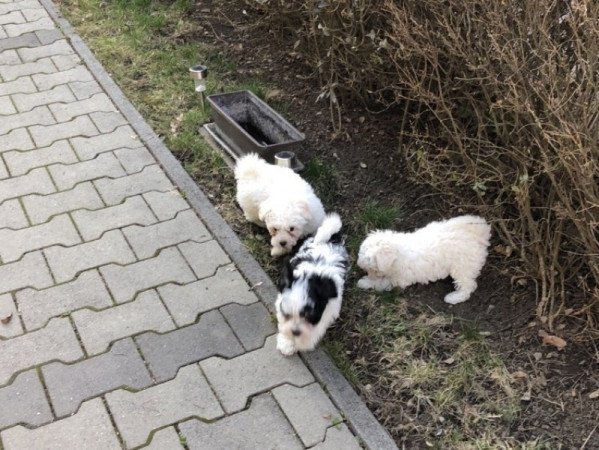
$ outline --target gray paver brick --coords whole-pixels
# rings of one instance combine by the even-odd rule
[[[39,90],[48,90],[57,85],[78,81],[93,81],[93,78],[91,74],[85,67],[81,65],[66,71],[57,72],[52,74],[43,74],[33,75],[32,78]]]
[[[22,259],[13,263],[0,265],[0,293],[7,292],[31,286],[40,289],[51,286],[53,282],[51,275],[41,252],[33,252],[24,255]]]
[[[130,126],[123,126],[110,133],[103,134],[89,138],[78,137],[70,140],[78,156],[83,160],[89,160],[101,153],[114,150],[125,147],[128,148],[135,148],[143,145]]]
[[[253,399],[250,408],[237,414],[221,419],[213,423],[203,423],[195,419],[183,423],[179,426],[190,450],[211,449],[243,450],[250,449],[272,449],[283,450],[304,448],[296,438],[291,427],[270,395],[263,394]]]
[[[75,95],[78,100],[86,99],[97,93],[103,92],[101,86],[95,81],[77,81],[69,82],[68,85],[71,89]]]
[[[340,424],[327,430],[325,441],[313,447],[312,450],[337,450],[341,449],[346,450],[362,450],[362,447],[358,443],[354,436],[345,424]]]
[[[41,8],[40,3],[36,0],[22,0],[20,1],[13,1],[4,3],[0,3],[0,14],[4,14],[12,11],[16,11],[24,9],[37,9]]]
[[[67,104],[61,103],[49,105],[49,108],[54,115],[57,121],[62,122],[69,121],[78,116],[90,113],[96,111],[114,111],[115,107],[105,93],[98,93],[87,99],[72,102]]]
[[[12,199],[0,204],[0,229],[5,228],[9,228],[16,229],[26,227],[28,223],[22,207],[17,199]]]
[[[58,187],[61,191],[72,189],[76,184],[83,182],[104,177],[121,177],[126,175],[124,170],[114,155],[109,153],[99,155],[96,159],[69,165],[57,164],[50,165],[48,168],[53,179]]]
[[[133,224],[149,225],[156,222],[156,219],[146,203],[141,196],[128,197],[122,204],[92,211],[88,210],[81,210],[73,212],[72,216],[84,240],[87,241],[99,238],[105,231]]]
[[[329,427],[342,419],[341,415],[321,387],[316,383],[300,388],[288,385],[280,386],[272,390],[272,394],[277,401],[287,418],[291,423],[305,446],[309,447],[324,441],[327,429]]]
[[[208,231],[192,210],[188,210],[179,213],[174,219],[145,227],[139,226],[132,226],[122,229],[137,256],[141,259],[153,256],[158,249],[192,240],[198,242],[208,241],[212,238]]]
[[[190,209],[190,206],[176,189],[165,192],[159,192],[155,191],[142,194],[157,217],[162,221],[171,219],[175,217],[179,211]]]
[[[47,289],[39,290],[29,288],[18,291],[15,295],[25,327],[29,331],[43,327],[49,319],[85,307],[100,309],[109,307],[113,305],[110,295],[96,270],[82,272],[75,280],[68,283],[54,286]]]
[[[72,316],[84,346],[88,353],[92,355],[104,352],[113,341],[145,331],[165,332],[173,329],[174,325],[171,319],[155,291],[146,291],[138,296],[135,301],[100,311],[82,310],[74,312]]]
[[[72,416],[36,429],[31,430],[21,426],[11,428],[0,433],[5,450],[39,449],[50,450],[56,449],[73,450],[77,449],[96,450],[120,450],[121,446],[113,429],[107,412],[101,399],[95,399],[84,403],[78,412]]]
[[[61,215],[55,217],[47,223],[18,230],[12,230],[8,229],[0,230],[0,256],[4,263],[15,261],[21,258],[24,253],[53,245],[74,245],[82,241],[81,240],[70,218],[66,215]]]
[[[218,397],[227,413],[233,413],[242,410],[250,396],[284,383],[288,383],[298,386],[303,386],[314,381],[313,376],[298,356],[286,357],[276,350],[276,335],[267,339],[264,347],[229,360],[215,357],[200,362],[200,366]]]
[[[19,128],[21,129],[16,129],[5,135],[0,139],[0,154],[6,151],[17,150],[29,150],[34,148],[34,144],[25,128]]]
[[[2,159],[0,157],[0,179],[4,179],[9,177],[8,172],[4,163]]]
[[[23,62],[30,62],[45,57],[56,55],[65,55],[74,53],[73,49],[66,40],[60,40],[48,45],[31,48],[21,48],[16,50],[21,58]]]
[[[16,24],[23,23],[26,21],[24,16],[23,15],[20,11],[10,11],[12,12],[6,14],[0,15],[0,25],[11,24]]]
[[[46,169],[42,168],[38,168],[31,171],[25,175],[0,181],[0,202],[10,198],[17,197],[29,194],[49,194],[55,192],[55,188]]]
[[[6,33],[2,28],[1,26],[0,28],[0,39],[4,39],[8,38],[7,34]]]
[[[54,23],[50,18],[43,18],[35,21],[19,24],[8,24],[3,27],[7,33],[9,37],[14,37],[22,35],[31,32],[39,30],[44,30],[51,29],[55,28]]]
[[[39,41],[43,45],[47,45],[59,40],[63,39],[65,37],[61,31],[57,29],[42,29],[34,32]]]
[[[14,129],[34,125],[49,125],[57,123],[46,106],[40,106],[30,111],[6,116],[0,116],[0,135],[5,134]]]
[[[29,111],[35,107],[43,105],[47,105],[52,103],[63,102],[67,103],[70,102],[75,101],[75,97],[67,85],[59,85],[49,90],[40,92],[17,94],[13,94],[12,98],[19,112],[25,112]]]
[[[5,384],[12,375],[24,369],[53,360],[60,360],[66,362],[71,362],[81,358],[83,354],[69,320],[65,318],[57,318],[51,320],[45,328],[4,341],[0,341],[0,385]]]
[[[156,257],[125,266],[121,266],[113,264],[101,267],[100,270],[117,304],[132,300],[136,293],[168,282],[187,283],[195,280],[194,275],[177,249],[173,247],[162,250]]]
[[[198,314],[234,302],[242,304],[248,304],[255,303],[258,299],[238,272],[237,272],[232,265],[219,268],[214,276],[181,286],[170,284],[158,288],[161,296],[164,300],[176,323],[180,326],[194,323]]]
[[[119,127],[128,124],[128,121],[118,112],[111,112],[97,111],[89,114],[92,120],[101,133],[108,133],[113,131]]]
[[[96,209],[105,206],[90,181],[76,185],[72,190],[64,191],[49,195],[31,195],[23,197],[23,203],[29,217],[33,224],[38,224],[46,221],[53,215],[82,208]]]
[[[36,88],[31,78],[26,76],[10,82],[0,83],[0,96],[13,94],[18,93],[29,93],[36,92]]]
[[[3,156],[13,177],[25,174],[31,169],[41,167],[55,163],[72,164],[78,161],[75,155],[67,140],[58,141],[48,147],[25,152],[19,151],[13,151],[5,152]]]
[[[22,423],[32,426],[38,426],[44,423],[52,421],[53,417],[45,395],[43,386],[35,370],[30,370],[20,374],[13,380],[12,384],[0,389],[0,404],[3,406],[0,409],[0,429],[6,428],[17,424]]]
[[[230,263],[230,259],[216,240],[199,243],[195,242],[188,242],[177,245],[190,265],[197,277],[199,279],[215,275],[217,268]]]
[[[42,367],[42,372],[55,413],[59,418],[74,413],[83,401],[122,387],[140,389],[152,385],[152,380],[148,371],[132,340],[126,339],[115,343],[109,352],[69,365],[55,362]]]
[[[38,37],[35,33],[26,33],[16,37],[9,37],[3,36],[3,38],[0,42],[0,51],[11,49],[15,49],[23,47],[34,47],[39,45],[40,41]],[[6,34],[0,27],[0,29],[6,36]]]
[[[0,115],[11,115],[16,113],[17,112],[9,96],[2,96],[4,97],[0,97]]]
[[[125,148],[115,150],[114,153],[125,169],[128,174],[139,172],[145,167],[156,163],[156,161],[149,151],[145,147],[133,148],[135,149]]]
[[[116,179],[101,179],[94,182],[95,185],[106,203],[111,205],[120,203],[124,198],[154,190],[165,191],[173,189],[173,185],[158,165],[153,165],[145,168],[138,173]]]
[[[11,64],[19,64],[22,62],[16,50],[12,49],[13,50],[7,50],[0,53],[0,64],[6,65]]]
[[[145,450],[183,450],[184,448],[180,442],[180,438],[177,432],[174,427],[167,427],[169,428],[161,429],[154,433],[151,441],[149,445],[142,448]]]
[[[261,302],[245,306],[237,304],[230,304],[223,307],[220,310],[247,351],[255,350],[263,346],[267,337],[275,333],[276,329],[266,308]]]
[[[0,74],[4,81],[11,81],[23,76],[41,73],[45,73],[47,74],[57,72],[56,66],[55,66],[50,58],[44,58],[36,61],[15,65],[10,65],[0,66]]]
[[[217,355],[228,358],[239,355],[244,352],[232,331],[218,311],[212,311],[203,315],[196,324],[161,335],[154,333],[145,333],[135,338],[149,368],[157,381],[163,381],[173,378],[176,374],[180,367],[199,361],[208,357]]]
[[[30,22],[38,20],[42,18],[48,18],[49,16],[47,12],[43,8],[35,9],[26,8],[21,10],[22,14],[24,15],[28,22]]]
[[[48,146],[55,141],[81,135],[88,136],[93,136],[98,134],[98,131],[88,116],[80,116],[69,122],[59,123],[55,125],[50,125],[46,126],[36,125],[29,128],[29,129],[34,141],[38,147]]]
[[[13,337],[22,334],[23,332],[22,326],[18,316],[18,312],[12,297],[10,294],[2,294],[0,297],[0,318],[12,317],[7,324],[0,323],[0,337],[5,338]],[[2,403],[0,400],[0,406]]]
[[[196,364],[181,369],[175,379],[159,385],[134,393],[121,390],[107,394],[106,399],[110,410],[123,439],[128,447],[140,446],[147,441],[151,431],[189,417],[194,416],[209,420],[219,417],[223,412],[218,402]]]
[[[124,238],[122,234],[118,229],[105,233],[101,239],[70,247],[65,247],[55,246],[44,250],[48,263],[58,283],[71,280],[78,272],[109,263],[114,263],[125,264],[133,262],[135,258]]]
[[[56,66],[59,71],[64,71],[69,70],[81,64],[81,59],[75,54],[66,54],[64,55],[55,55],[51,57],[52,60]]]

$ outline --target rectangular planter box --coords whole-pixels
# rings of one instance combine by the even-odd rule
[[[270,163],[274,163],[274,155],[282,150],[293,151],[297,155],[305,136],[289,123],[279,114],[255,95],[247,90],[228,93],[211,95],[207,98],[211,108],[213,121],[218,128],[221,136],[239,157],[249,153],[257,153]]]

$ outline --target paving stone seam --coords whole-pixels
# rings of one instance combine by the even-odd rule
[[[49,108],[53,118],[56,120],[56,124],[63,124],[74,121],[76,119],[82,117],[89,117],[89,118],[97,129],[97,127],[94,121],[89,114],[96,113],[111,113],[115,110],[108,110],[98,109],[90,112],[79,114],[74,116],[69,120],[64,121],[60,121],[52,111],[50,108]],[[109,131],[101,132],[98,128],[99,135],[113,133],[120,125],[115,125],[114,128]],[[62,102],[56,102],[58,103],[50,103],[41,106],[50,106],[58,104]],[[72,103],[80,102],[82,100],[77,100],[74,102],[67,102],[62,104],[68,105]],[[74,136],[69,138],[77,137],[83,135]],[[88,100],[92,98],[90,97]]]
[[[13,200],[17,200],[25,216],[28,223],[28,227],[25,228],[27,228],[33,226],[33,222],[30,217],[30,216],[25,208],[24,202],[23,199],[24,196],[20,196],[16,198],[11,199]],[[4,203],[5,202],[0,202],[0,208]],[[15,230],[12,228],[8,228],[13,230]],[[2,228],[0,228],[0,229],[4,229]],[[5,200],[8,201],[10,200]]]
[[[8,97],[8,99],[12,105],[15,110],[17,111],[16,113],[0,114],[0,118],[12,116],[11,115],[19,114],[22,112],[29,112],[27,111],[18,111],[15,104],[11,94],[6,94],[8,95],[0,96],[0,98],[4,97]]]
[[[10,66],[14,66],[29,63],[33,63],[37,62],[41,59],[57,56],[69,56],[74,54],[72,53],[58,53],[52,54],[49,56],[43,56],[43,55],[31,60],[23,61],[19,54],[17,53],[18,58],[19,57],[20,62],[16,63],[8,63],[3,65]],[[40,47],[44,47],[42,46],[37,46]],[[65,84],[69,84],[67,83],[62,83]],[[1,50],[0,53],[2,53]],[[47,44],[50,45],[52,44]]]
[[[114,418],[108,404],[104,393],[100,398],[101,398],[104,407],[107,412],[107,414],[111,423],[111,425],[116,436],[122,449],[126,449],[127,448]],[[79,409],[81,406],[80,404]]]
[[[3,95],[10,97],[14,105],[14,95],[30,95],[47,93],[52,91],[57,88],[62,86],[66,86],[73,95],[76,100],[69,102],[61,102],[45,103],[40,105],[36,105],[29,108],[21,110],[16,113],[22,113],[29,112],[37,107],[41,106],[58,105],[66,105],[84,100],[89,100],[92,96],[97,94],[89,94],[89,96],[78,99],[72,91],[71,82],[64,83],[58,84],[49,89],[46,89],[29,93],[23,93],[17,92],[9,94]],[[67,55],[52,55],[55,56],[69,56]],[[27,76],[23,76],[16,79],[22,78],[29,77]],[[63,121],[58,123],[64,123]]]
[[[248,350],[245,346],[243,341],[235,329],[229,321],[226,315],[222,313],[221,309],[222,309],[232,304],[238,304],[234,302],[229,302],[228,304],[222,305],[218,307],[219,311],[223,317],[225,322],[229,327],[232,331],[235,336],[240,343],[242,347],[247,352],[251,352],[257,349]],[[272,334],[267,335],[263,337],[262,344],[261,342],[260,346],[256,349],[263,348],[266,342],[267,338],[278,332],[274,329]],[[272,312],[268,311],[270,320],[273,317]],[[250,306],[254,304],[250,304],[245,306]],[[259,299],[258,302],[262,303]],[[199,314],[204,314],[203,312]]]
[[[55,412],[54,407],[51,401],[49,393],[41,368],[41,366],[39,366],[35,368],[37,375],[39,378],[42,385],[45,397],[48,404],[49,405],[52,416],[52,422],[55,420],[57,416]]]

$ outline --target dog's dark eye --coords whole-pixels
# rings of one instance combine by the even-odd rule
[[[289,314],[283,314],[283,316],[285,320],[289,320],[291,319],[291,315]]]
[[[295,230],[295,226],[294,228],[293,226],[289,228],[289,231],[292,232]]]

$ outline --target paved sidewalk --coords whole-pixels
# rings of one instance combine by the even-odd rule
[[[274,328],[268,311],[238,270],[238,259],[230,257],[175,186],[127,120],[94,77],[39,0],[0,1],[0,318],[11,318],[0,323],[0,438],[4,449],[98,449],[127,448],[178,449],[287,448],[348,449],[361,448],[344,420],[352,411],[339,411],[314,376],[318,361],[309,369],[300,357],[284,358],[275,349]]]

